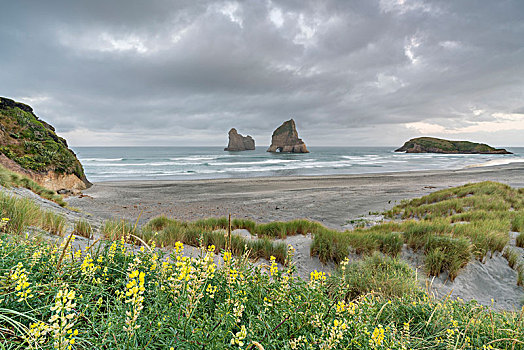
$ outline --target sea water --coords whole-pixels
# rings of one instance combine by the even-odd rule
[[[524,161],[524,147],[506,148],[515,154],[509,155],[477,155],[441,154],[408,154],[394,152],[394,147],[310,147],[310,154],[266,153],[267,147],[257,147],[255,151],[227,152],[220,147],[75,147],[74,150],[84,167],[88,179],[93,182],[121,180],[170,180],[259,177],[272,176],[295,176],[374,173],[445,169],[459,169],[474,166],[498,165]]]

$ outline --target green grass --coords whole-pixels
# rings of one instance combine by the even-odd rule
[[[42,212],[38,206],[32,201],[29,199],[19,198],[5,194],[7,193],[0,192],[0,217],[9,219],[7,225],[3,228],[4,232],[20,234],[30,226],[40,224],[42,217]]]
[[[524,210],[521,210],[515,214],[511,224],[511,230],[517,232],[524,233]]]
[[[503,256],[507,259],[508,263],[509,266],[514,269],[518,269],[517,268],[519,264],[519,254],[517,250],[513,248],[509,247],[508,247],[503,251]]]
[[[57,194],[57,193],[42,186],[32,180],[26,176],[13,172],[0,165],[0,185],[8,188],[13,187],[21,187],[26,188],[30,190],[43,198],[50,200],[57,203],[61,206],[66,206],[67,203],[63,200],[62,196]]]
[[[524,334],[524,313],[498,312],[474,303],[447,299],[435,300],[419,289],[412,270],[403,263],[376,253],[360,262],[342,267],[330,277],[314,272],[311,281],[303,281],[292,274],[293,264],[284,270],[255,267],[242,257],[214,265],[212,253],[206,252],[194,259],[185,259],[174,251],[167,261],[161,252],[132,252],[120,243],[110,242],[101,249],[74,255],[69,246],[38,241],[18,236],[0,236],[0,273],[2,280],[0,319],[0,345],[7,349],[52,349],[54,343],[66,349],[74,338],[72,349],[264,349],[268,350],[291,349],[297,344],[299,349],[438,349],[482,349],[488,343],[498,349],[522,349]],[[57,301],[75,303],[65,308],[56,308]],[[30,332],[30,329],[50,330],[44,333]],[[60,331],[51,332],[53,326]]]
[[[43,211],[42,215],[40,227],[45,230],[52,234],[63,236],[65,232],[67,226],[67,222],[64,216],[55,213],[51,211]]]
[[[344,293],[344,300],[353,300],[362,295],[370,293],[377,293],[388,298],[400,298],[407,295],[412,295],[419,290],[418,283],[416,279],[415,272],[404,262],[376,252],[373,255],[366,257],[360,261],[347,264],[342,264],[328,281],[328,288],[332,288],[331,294],[335,294]],[[342,287],[340,281],[343,281]]]
[[[214,245],[216,253],[226,248],[229,243],[227,239],[225,230],[228,226],[228,218],[214,218],[204,219],[193,222],[183,222],[165,217],[165,215],[152,219],[145,225],[140,230],[136,230],[135,234],[147,242],[154,242],[158,245],[165,247],[173,247],[177,241],[194,246],[199,246],[203,244],[206,246]],[[268,260],[273,256],[281,263],[285,263],[287,247],[284,243],[274,242],[266,236],[262,236],[257,240],[250,240],[234,234],[231,237],[231,250],[234,255],[241,255],[246,254],[251,258],[264,258]],[[232,229],[251,227],[251,221],[247,220],[232,220]],[[118,236],[113,235],[113,238],[118,238]],[[120,232],[119,228],[116,232]]]
[[[428,274],[438,276],[442,271],[447,271],[451,280],[453,280],[457,276],[460,269],[468,264],[471,258],[471,253],[470,242],[463,237],[455,238],[448,236],[438,236],[429,235],[424,248],[424,252],[426,257],[425,262],[425,268]]]
[[[524,248],[524,232],[520,233],[516,238],[516,246],[519,247]]]
[[[509,241],[509,229],[520,228],[520,220],[524,206],[524,192],[503,184],[492,182],[481,182],[434,192],[424,197],[402,202],[387,212],[385,216],[403,220],[380,223],[371,227],[342,232],[327,228],[317,222],[307,220],[279,221],[259,224],[251,220],[243,219],[233,219],[231,223],[232,229],[245,229],[260,238],[285,238],[292,235],[312,233],[313,239],[310,252],[312,256],[318,256],[321,261],[341,263],[351,252],[368,256],[378,252],[394,257],[398,256],[404,244],[416,251],[421,251],[425,256],[427,273],[434,276],[446,271],[452,280],[472,257],[481,260],[494,252],[502,252]],[[151,220],[140,233],[145,240],[153,239],[162,245],[172,246],[177,240],[197,246],[201,240],[218,242],[215,246],[223,248],[222,238],[211,232],[217,230],[224,230],[228,228],[228,219],[224,217],[203,219],[193,222],[181,222],[163,217],[159,217]],[[269,245],[256,255],[267,256],[263,251],[269,249]],[[244,246],[253,243],[241,241]],[[245,249],[237,249],[241,254]],[[261,248],[250,248],[254,251]]]
[[[73,233],[80,236],[90,239],[92,237],[93,231],[92,227],[90,223],[84,220],[77,220],[75,223]]]
[[[123,219],[119,220],[115,219],[105,221],[102,228],[102,232],[105,238],[111,240],[119,240],[123,238],[127,241],[134,241],[130,238],[130,234],[136,235],[138,231],[137,225]]]

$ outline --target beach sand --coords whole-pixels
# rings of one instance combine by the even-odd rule
[[[331,228],[341,229],[352,219],[391,208],[398,201],[425,195],[437,190],[473,182],[489,180],[505,183],[515,187],[524,187],[524,163],[515,163],[509,165],[473,168],[451,171],[429,171],[308,177],[287,177],[170,181],[128,181],[96,183],[80,197],[72,197],[67,200],[70,205],[101,219],[124,218],[135,221],[139,218],[141,223],[161,214],[181,220],[192,220],[208,217],[227,216],[230,212],[234,218],[249,218],[259,222],[305,218],[318,221]]]

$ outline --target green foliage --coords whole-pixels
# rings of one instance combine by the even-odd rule
[[[508,247],[504,250],[503,255],[506,259],[508,261],[508,265],[512,268],[517,269],[519,262],[520,258],[519,257],[519,253],[516,249],[509,247]]]
[[[4,192],[0,192],[0,218],[10,219],[7,224],[1,231],[16,234],[21,234],[28,226],[35,225],[40,222],[42,216],[42,212],[38,206],[34,202],[29,199],[19,198],[5,194]]]
[[[121,219],[123,220],[112,219],[114,220],[109,220],[105,221],[102,228],[102,232],[105,238],[111,240],[117,240],[124,239],[127,241],[131,241],[129,234],[136,235],[138,230],[136,225],[128,221]]]
[[[205,246],[214,246],[216,252],[227,248],[229,243],[225,229],[228,227],[228,218],[211,218],[199,220],[192,222],[183,222],[171,219],[164,216],[160,216],[152,219],[140,230],[136,230],[135,234],[147,242],[153,242],[165,247],[173,247],[176,242],[182,242],[189,245],[198,246],[202,244]],[[268,260],[273,255],[279,263],[285,263],[287,247],[284,243],[273,242],[272,240],[264,236],[256,240],[250,240],[235,234],[231,234],[231,252],[235,255],[246,255],[250,258],[264,258]],[[232,221],[232,229],[239,228],[251,227],[254,222],[247,220]],[[115,238],[119,237],[112,235]]]
[[[80,236],[90,239],[92,236],[93,231],[92,227],[89,222],[88,222],[84,220],[79,220],[75,222],[73,233]]]
[[[67,226],[66,220],[64,216],[57,214],[51,211],[45,211],[42,213],[41,224],[41,228],[50,233],[61,236],[64,234]]]
[[[342,292],[345,300],[353,300],[362,295],[374,292],[388,298],[401,298],[407,296],[414,295],[420,292],[414,271],[404,262],[375,252],[373,255],[366,257],[362,260],[353,263],[343,262],[328,281],[328,288],[331,287],[333,294],[341,293],[340,289],[341,287],[340,278],[345,282],[342,285]]]
[[[310,282],[298,279],[287,269],[254,267],[243,257],[214,264],[213,253],[203,249],[201,258],[189,259],[183,258],[180,244],[167,262],[160,251],[130,252],[124,244],[114,242],[88,252],[74,253],[67,244],[54,245],[29,239],[3,236],[0,243],[0,276],[2,307],[0,311],[1,345],[13,349],[37,348],[46,350],[55,347],[82,349],[267,349],[393,349],[482,349],[487,344],[493,344],[499,349],[522,349],[524,314],[512,312],[497,312],[472,302],[466,303],[456,300],[433,300],[425,293],[417,289],[413,273],[406,265],[393,259],[376,254],[359,263],[348,265],[326,280],[325,274],[314,271]]]
[[[0,140],[0,152],[6,156],[19,164],[24,168],[40,172],[52,170],[58,173],[75,174],[81,179],[84,175],[82,167],[73,152],[69,150],[65,141],[56,135],[53,129],[48,125],[38,120],[34,114],[29,110],[27,106],[11,101],[13,103],[0,103],[0,124],[10,133]]]
[[[512,221],[511,226],[511,230],[514,231],[522,233],[524,233],[524,210],[520,210],[520,211],[516,213]]]
[[[524,232],[520,233],[516,238],[516,246],[519,247],[524,248]]]
[[[468,264],[471,258],[470,246],[470,242],[463,237],[457,238],[446,236],[433,236],[429,235],[427,239],[424,249],[426,255],[425,264],[426,271],[431,275],[438,275],[444,271],[448,271],[449,275],[452,281],[457,276],[460,269]]]

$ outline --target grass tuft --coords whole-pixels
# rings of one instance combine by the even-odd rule
[[[90,239],[92,236],[93,230],[91,224],[85,220],[79,220],[75,222],[73,233],[80,236]]]

